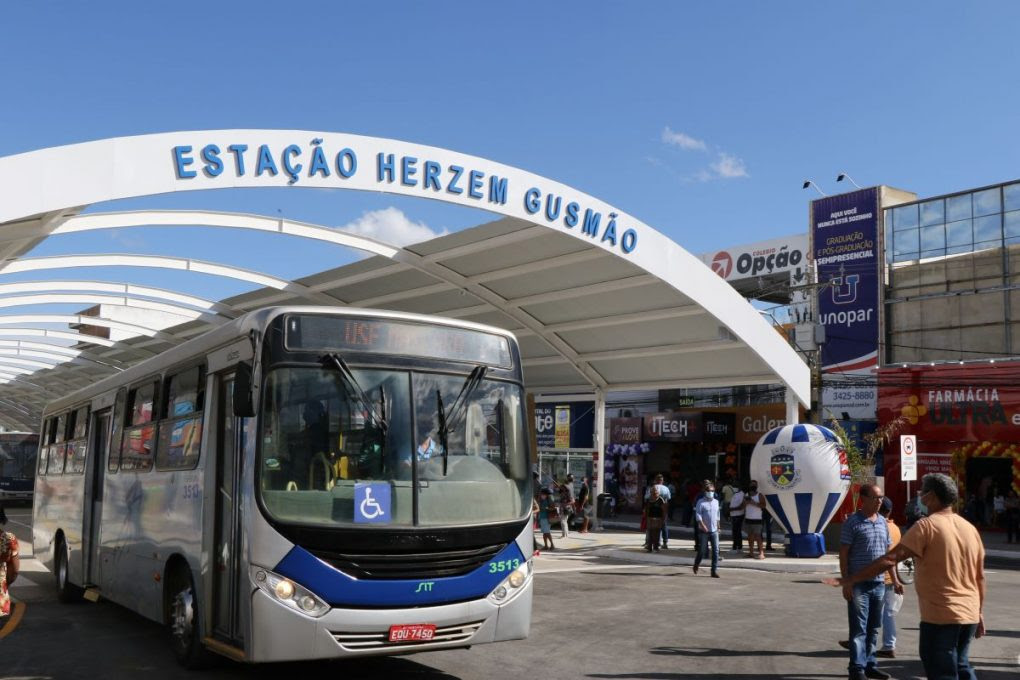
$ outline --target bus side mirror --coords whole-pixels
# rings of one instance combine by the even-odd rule
[[[253,402],[252,385],[252,368],[250,363],[241,362],[237,366],[233,383],[233,391],[232,395],[233,413],[234,417],[251,417],[255,415],[255,410]]]

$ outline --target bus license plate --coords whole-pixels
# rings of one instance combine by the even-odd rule
[[[405,624],[391,626],[389,630],[389,642],[429,641],[434,638],[436,627],[434,624]]]

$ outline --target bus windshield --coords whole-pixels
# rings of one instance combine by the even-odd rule
[[[530,511],[530,484],[521,387],[512,383],[485,379],[468,381],[465,376],[384,369],[354,369],[349,372],[328,362],[321,367],[289,367],[273,369],[266,379],[261,422],[260,490],[266,510],[278,522],[321,525],[448,526],[520,519]],[[441,415],[447,418],[444,432]]]

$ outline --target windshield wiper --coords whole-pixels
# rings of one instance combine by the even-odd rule
[[[477,365],[471,372],[465,381],[460,391],[452,404],[449,415],[446,414],[443,404],[440,389],[436,390],[437,402],[437,411],[440,442],[443,449],[443,475],[447,476],[448,464],[448,436],[450,432],[456,430],[462,413],[466,413],[466,407],[469,397],[484,378],[488,367],[484,365]]]
[[[384,437],[388,429],[388,424],[386,418],[385,394],[380,385],[382,413],[377,413],[374,405],[354,376],[350,368],[341,355],[331,352],[322,357],[323,363],[331,363],[341,374],[344,379],[344,383],[352,394],[356,401],[360,402],[369,417],[381,431]]]

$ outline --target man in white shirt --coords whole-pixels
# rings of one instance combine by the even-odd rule
[[[714,487],[711,480],[703,480],[703,495],[699,498],[695,511],[695,519],[699,528],[697,551],[692,573],[697,574],[704,553],[707,546],[711,546],[711,578],[719,578],[718,570],[719,552],[719,503],[714,496]]]
[[[739,484],[737,484],[729,504],[729,512],[731,520],[732,544],[732,549],[737,551],[742,550],[742,531],[745,512],[743,503],[745,495]]]

